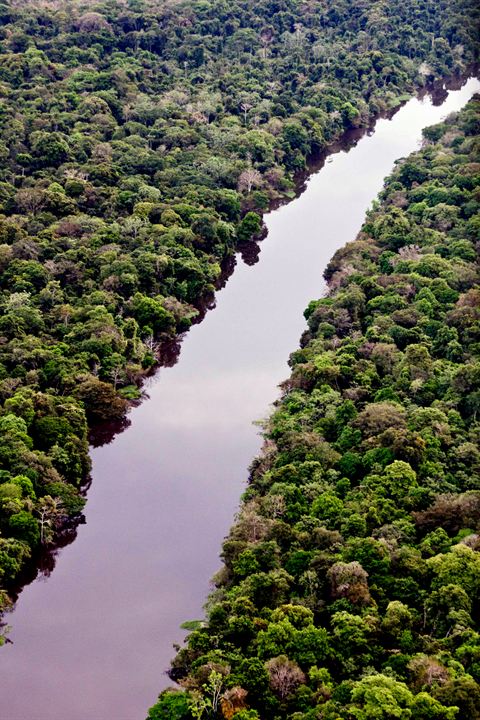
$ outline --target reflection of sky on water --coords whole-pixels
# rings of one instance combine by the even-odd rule
[[[250,461],[259,448],[260,439],[252,421],[263,417],[278,393],[277,384],[288,375],[287,359],[305,327],[302,312],[310,300],[322,293],[322,271],[336,248],[355,238],[368,207],[397,159],[410,153],[420,143],[421,129],[463,105],[480,84],[472,80],[460,91],[451,93],[443,107],[433,107],[429,100],[409,102],[392,120],[379,120],[374,134],[361,140],[349,153],[339,152],[308,183],[307,191],[292,203],[273,212],[266,218],[269,234],[262,246],[260,262],[249,268],[239,261],[233,277],[218,295],[217,307],[186,336],[178,365],[161,371],[148,388],[150,399],[131,412],[132,425],[109,445],[93,450],[93,482],[86,507],[87,525],[80,527],[77,540],[63,551],[48,582],[36,582],[25,589],[11,619],[13,644],[0,650],[1,699],[3,716],[9,720],[141,720],[167,678],[163,674],[172,655],[172,643],[181,640],[180,622],[200,616],[210,577],[217,568],[220,544],[232,521]]]

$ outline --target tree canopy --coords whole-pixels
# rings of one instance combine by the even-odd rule
[[[210,705],[213,672],[221,675],[220,695],[242,691],[242,706],[234,717],[316,720],[456,719],[480,717],[480,533],[480,471],[478,393],[480,374],[478,223],[480,175],[478,123],[480,100],[478,96],[458,115],[426,131],[423,149],[397,164],[355,241],[338,251],[324,272],[330,288],[326,296],[311,302],[305,313],[308,325],[299,348],[290,356],[291,374],[272,414],[264,426],[264,451],[254,462],[238,516],[223,546],[223,564],[206,607],[208,618],[194,629],[172,663],[171,677],[182,685],[185,705],[174,717],[192,719],[202,697],[206,702],[204,718],[232,717]],[[150,712],[153,718],[180,700],[168,689]],[[444,204],[452,211],[440,226],[435,212]]]
[[[77,1],[13,2],[0,1],[0,419],[2,442],[0,453],[0,586],[12,594],[24,566],[41,548],[54,542],[82,508],[81,490],[89,471],[87,431],[100,422],[123,418],[130,400],[139,399],[142,379],[161,359],[161,343],[187,330],[222,276],[222,266],[240,244],[261,235],[261,214],[271,201],[291,198],[295,173],[305,169],[308,159],[353,127],[366,126],[375,114],[397,106],[408,94],[433,79],[464,70],[475,59],[478,9],[474,0],[413,0],[370,3],[342,0],[298,3],[294,0],[234,0],[90,2]],[[458,223],[458,205],[469,188],[461,184],[446,195],[416,196],[415,207],[438,233]],[[471,311],[468,303],[452,310],[455,320],[445,341],[451,360],[463,352],[458,327]],[[385,342],[402,353],[418,331],[399,323]],[[456,293],[442,276],[423,299],[433,306]],[[427,278],[444,272],[448,257],[427,255],[422,260]],[[420,383],[430,361],[421,348],[416,350],[415,379]],[[468,265],[472,250],[465,237],[456,238],[458,258]],[[421,180],[423,169],[403,167],[407,187]],[[351,287],[345,294],[345,312],[356,303],[362,292]],[[475,383],[475,370],[467,366],[457,383]],[[319,510],[318,519],[335,515],[335,501]],[[354,467],[358,457],[353,450],[341,461]],[[369,302],[395,303],[398,297],[387,294],[382,300],[372,297]],[[405,220],[397,217],[394,224],[399,237]],[[321,446],[315,439],[312,455],[321,456]],[[326,359],[322,373],[337,372]],[[463,401],[473,411],[476,395]],[[328,450],[333,465],[338,451]],[[1,590],[1,606],[9,595]]]

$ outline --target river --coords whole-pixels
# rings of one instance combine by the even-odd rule
[[[219,547],[232,522],[247,475],[247,466],[262,444],[253,420],[263,418],[278,394],[277,384],[288,376],[287,360],[305,327],[302,313],[309,301],[323,292],[322,272],[336,249],[355,238],[366,212],[396,160],[418,148],[422,129],[461,108],[480,87],[478,80],[472,78],[435,106],[429,97],[409,101],[390,119],[383,119],[348,152],[342,150],[330,156],[322,169],[309,178],[304,192],[296,200],[265,215],[268,235],[262,242],[259,262],[249,267],[239,259],[231,279],[217,295],[216,306],[199,325],[193,327],[183,341],[180,360],[174,367],[162,369],[148,384],[149,399],[131,412],[131,426],[107,445],[92,450],[93,478],[86,508],[86,524],[80,527],[76,541],[61,551],[53,573],[26,586],[9,621],[13,643],[0,649],[0,718],[10,720],[142,720],[160,689],[170,683],[165,672],[174,653],[171,645],[182,640],[181,622],[201,617],[209,579],[219,567]]]

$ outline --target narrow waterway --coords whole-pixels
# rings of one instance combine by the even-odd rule
[[[335,250],[354,238],[371,203],[396,160],[419,146],[422,128],[461,108],[480,87],[478,80],[471,79],[459,90],[451,91],[441,105],[435,107],[429,98],[410,100],[391,120],[378,120],[373,133],[362,138],[354,148],[331,155],[322,170],[310,178],[302,196],[265,216],[269,234],[262,244],[260,262],[249,268],[239,258],[234,274],[217,298],[217,305],[200,325],[193,327],[184,340],[179,364],[161,371],[148,385],[149,399],[131,413],[131,426],[109,444],[93,450],[93,482],[89,491],[85,525],[80,527],[76,541],[61,551],[54,572],[25,588],[9,621],[13,643],[0,649],[0,718],[10,720],[142,720],[160,689],[169,683],[165,671],[174,652],[171,646],[185,635],[179,627],[184,620],[201,617],[209,579],[219,566],[218,551],[235,513],[251,459],[260,449],[260,436],[251,422],[264,416],[278,393],[277,384],[288,375],[287,360],[305,327],[302,313],[309,300],[322,294],[324,269]]]

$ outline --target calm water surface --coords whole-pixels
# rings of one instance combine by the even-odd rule
[[[288,375],[287,359],[304,329],[303,308],[323,290],[322,273],[333,252],[356,236],[366,211],[396,160],[418,147],[422,128],[461,108],[480,86],[473,78],[436,108],[429,99],[409,101],[391,120],[378,120],[374,134],[363,137],[351,151],[334,154],[297,200],[266,215],[269,236],[263,241],[259,263],[249,268],[239,260],[235,273],[217,297],[217,307],[186,336],[178,365],[161,371],[148,387],[150,399],[131,412],[132,425],[109,444],[93,451],[93,483],[89,492],[85,526],[81,526],[75,543],[61,551],[54,573],[26,587],[10,620],[12,644],[0,650],[0,718],[11,720],[142,720],[160,689],[169,682],[164,672],[173,654],[172,643],[182,641],[181,621],[201,617],[209,579],[219,566],[218,551],[231,522],[247,475],[246,469],[261,444],[252,421],[267,414],[269,405],[278,395],[277,384]]]

